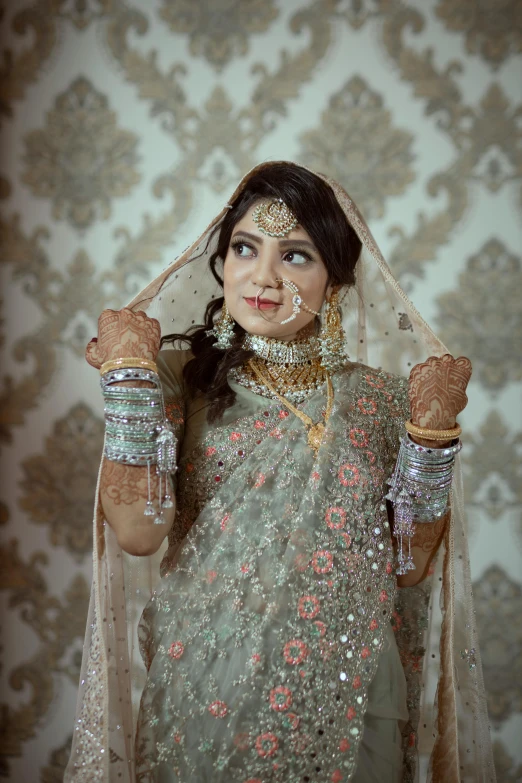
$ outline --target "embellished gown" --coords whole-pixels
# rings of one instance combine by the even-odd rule
[[[278,401],[261,396],[235,382],[236,402],[215,425],[207,422],[204,400],[188,396],[181,375],[187,351],[161,351],[158,361],[168,413],[180,439],[179,468],[176,479],[177,511],[163,562],[160,586],[146,607],[139,627],[140,647],[148,672],[139,710],[136,744],[136,780],[151,783],[238,781],[244,783],[323,781],[366,783],[403,780],[402,730],[408,719],[405,676],[391,623],[397,591],[393,552],[384,496],[397,455],[399,435],[409,412],[406,380],[356,363],[333,376],[334,405],[317,458],[308,447],[306,427]],[[324,387],[299,406],[316,423],[324,414],[326,391]]]

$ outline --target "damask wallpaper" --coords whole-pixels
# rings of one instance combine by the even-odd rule
[[[57,783],[61,781],[70,742],[91,571],[91,511],[104,425],[96,374],[82,358],[103,307],[120,307],[185,245],[221,206],[240,175],[257,162],[272,158],[291,158],[338,178],[360,204],[397,276],[455,354],[466,353],[474,363],[469,406],[462,418],[473,579],[499,781],[522,781],[522,462],[521,372],[522,52],[522,4],[515,0],[77,0],[14,0],[1,3],[0,117],[1,125],[0,194],[1,505],[0,596],[2,610],[0,775],[13,782]]]

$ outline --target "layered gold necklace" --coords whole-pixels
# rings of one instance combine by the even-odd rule
[[[287,398],[294,404],[302,402],[323,386],[326,379],[326,373],[320,362],[320,345],[317,337],[313,336],[304,339],[287,342],[255,335],[246,335],[243,344],[244,349],[254,351],[265,380],[261,381],[252,368],[249,363],[237,370],[232,371],[232,378],[261,396],[273,398],[274,392]]]
[[[277,400],[302,421],[308,431],[308,444],[316,455],[322,441],[326,424],[330,416],[333,404],[333,387],[330,377],[320,361],[320,344],[316,336],[292,341],[282,341],[270,338],[247,334],[243,342],[243,348],[255,352],[255,358],[249,360],[242,368],[232,371],[232,377],[244,386],[251,389],[256,393]],[[327,398],[324,420],[315,422],[295,406],[323,387],[326,382]]]

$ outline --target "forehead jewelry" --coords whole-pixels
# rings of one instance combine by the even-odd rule
[[[265,202],[258,205],[253,211],[252,218],[262,233],[272,237],[283,237],[290,233],[298,224],[298,220],[293,213],[281,199],[276,199],[270,202]]]
[[[293,310],[291,315],[286,319],[281,322],[281,325],[285,324],[295,319],[302,309],[311,314],[319,316],[319,313],[310,308],[304,301],[300,295],[298,287],[294,282],[284,278],[276,278],[276,282],[280,283],[294,294],[292,300]]]

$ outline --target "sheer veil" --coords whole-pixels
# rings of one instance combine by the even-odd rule
[[[398,642],[408,681],[409,722],[405,736],[404,781],[427,780],[451,782],[495,781],[489,734],[488,719],[473,604],[460,468],[458,464],[452,492],[452,518],[433,572],[419,587],[400,589],[398,613],[404,618]],[[97,492],[94,515],[93,580],[71,757],[65,776],[65,782],[84,783],[95,781],[134,783],[133,745],[137,705],[145,674],[137,648],[136,628],[142,609],[158,582],[161,553],[149,558],[134,558],[122,552],[102,514]],[[342,293],[343,323],[347,337],[347,352],[352,360],[407,377],[412,366],[430,356],[449,352],[414,307],[393,276],[355,204],[337,183],[324,177],[363,244],[355,287]],[[207,302],[222,293],[210,271],[208,261],[217,244],[217,230],[227,210],[226,204],[197,240],[128,304],[160,320],[163,333],[182,333],[195,323],[201,323]],[[234,200],[254,173],[273,163],[263,163],[245,176],[230,199]],[[416,618],[428,616],[422,629]]]

